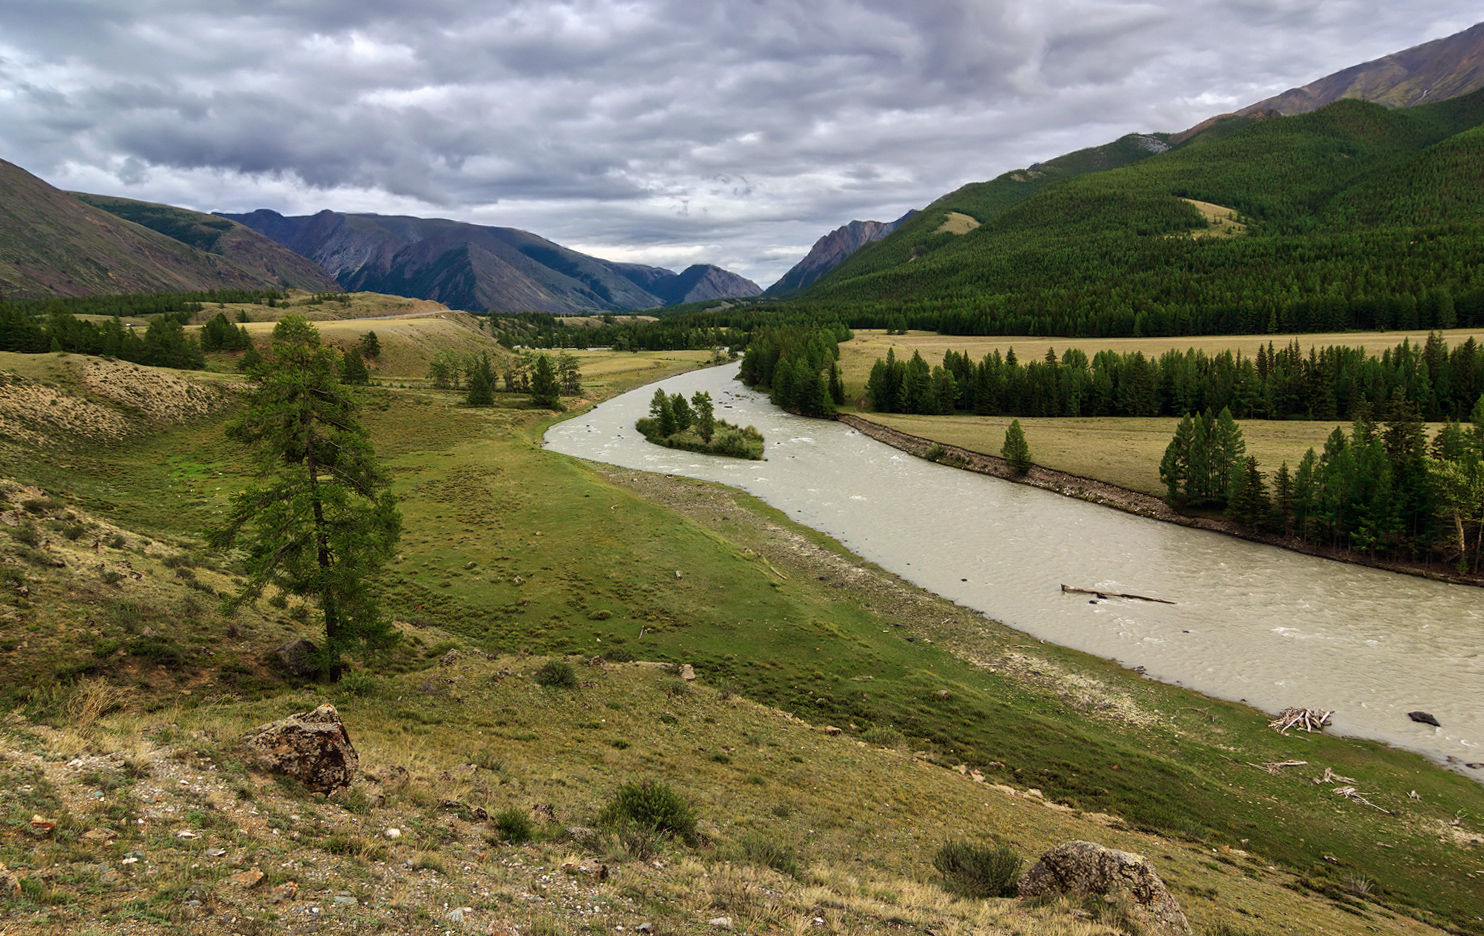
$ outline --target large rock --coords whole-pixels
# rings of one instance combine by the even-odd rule
[[[308,713],[298,713],[281,720],[254,728],[241,739],[238,746],[251,767],[265,772],[292,776],[312,792],[330,793],[352,783],[358,768],[358,756],[337,711],[332,705],[325,704]]]
[[[313,642],[301,638],[286,642],[276,649],[275,653],[290,674],[297,677],[305,677],[317,675],[320,669],[317,660],[318,648]]]
[[[1048,851],[1027,871],[1018,884],[1020,897],[1062,894],[1102,897],[1112,903],[1127,896],[1132,905],[1132,912],[1149,936],[1188,936],[1191,932],[1190,926],[1177,901],[1170,893],[1148,860],[1141,855],[1110,849],[1095,843],[1074,840]]]

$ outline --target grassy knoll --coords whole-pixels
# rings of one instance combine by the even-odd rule
[[[129,708],[164,708],[134,724],[174,722],[213,759],[233,733],[263,717],[305,707],[323,692],[343,704],[371,765],[394,762],[411,768],[416,782],[374,818],[416,828],[414,863],[510,869],[508,851],[477,858],[462,828],[439,817],[440,798],[478,799],[479,804],[553,804],[562,825],[582,822],[621,779],[658,775],[696,800],[714,848],[672,853],[672,878],[655,881],[635,862],[610,886],[649,913],[674,904],[695,922],[728,912],[787,927],[807,902],[834,932],[857,932],[897,919],[953,918],[952,931],[1038,928],[937,909],[920,893],[939,839],[1004,833],[1028,853],[1065,837],[1089,837],[1152,854],[1201,932],[1418,931],[1413,918],[1480,933],[1484,787],[1414,757],[1363,740],[1277,736],[1262,713],[1147,680],[1112,663],[1040,643],[886,574],[744,494],[716,485],[589,464],[542,450],[538,434],[550,417],[507,399],[495,409],[466,410],[451,392],[370,390],[365,420],[393,475],[406,521],[401,553],[380,582],[385,603],[408,638],[358,689],[299,690],[268,653],[288,633],[315,634],[312,618],[292,602],[225,621],[206,605],[192,617],[170,612],[197,591],[165,561],[190,547],[218,499],[246,481],[241,456],[214,440],[215,420],[196,420],[105,445],[56,447],[57,457],[0,451],[0,473],[47,488],[38,531],[107,519],[150,528],[94,557],[87,535],[51,543],[66,567],[38,564],[16,545],[1,545],[31,594],[0,598],[0,680],[33,717],[66,727],[72,691],[54,679],[87,674],[127,690]],[[716,870],[753,833],[801,850],[807,887],[768,904],[761,885]],[[641,668],[579,668],[580,691],[533,689],[528,680],[545,655],[580,661],[597,655],[694,664],[707,688],[682,689],[676,679]],[[605,388],[688,367],[689,361],[615,354]],[[1333,795],[1334,786],[1313,782],[1327,767],[1348,778],[1387,814]],[[231,559],[204,556],[194,580],[217,591],[232,586]],[[767,710],[773,707],[844,734],[830,739]],[[477,781],[441,771],[486,756]],[[173,667],[152,660],[162,639],[181,649]],[[1249,765],[1307,760],[1273,774]],[[450,649],[469,651],[464,662],[436,665]],[[951,771],[979,769],[984,785]],[[468,885],[468,905],[489,898]]]

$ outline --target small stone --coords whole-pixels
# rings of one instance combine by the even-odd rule
[[[352,895],[336,895],[333,899],[333,904],[337,906],[348,906],[353,907],[358,906],[358,899]]]
[[[293,882],[287,882],[272,889],[270,900],[275,903],[293,900],[297,893],[297,883]]]
[[[393,827],[385,830],[384,835],[386,839],[393,840],[400,838],[402,833],[401,833],[400,829]]]
[[[939,690],[936,694],[940,699],[945,700],[950,699],[950,692],[947,690]]]
[[[717,917],[708,921],[708,925],[723,929],[732,929],[732,921],[730,917]]]
[[[84,841],[96,844],[105,844],[110,840],[111,835],[108,831],[98,828],[94,828],[84,833],[81,837]]]
[[[263,874],[257,867],[231,876],[227,879],[233,884],[249,889],[255,887],[261,883],[264,878]]]
[[[226,850],[221,848],[209,848],[204,853],[207,857],[218,858],[222,857],[226,855]]]
[[[652,924],[648,922],[640,923],[636,928],[636,932],[650,933],[654,930]]]
[[[842,729],[834,726],[826,726],[822,732],[829,736],[837,736],[842,734]]]
[[[181,830],[176,833],[177,839],[191,840],[200,838],[200,834],[190,830]]]
[[[1435,727],[1441,727],[1437,719],[1432,715],[1426,712],[1420,711],[1408,712],[1408,716],[1413,722],[1425,724]]]
[[[679,678],[685,681],[694,681],[697,677],[691,664],[682,664],[679,669]]]

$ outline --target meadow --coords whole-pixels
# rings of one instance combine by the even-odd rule
[[[492,409],[468,409],[455,391],[371,387],[362,416],[393,477],[405,520],[402,547],[378,585],[404,640],[392,655],[358,666],[348,687],[308,684],[286,676],[270,651],[290,635],[315,636],[313,610],[291,601],[224,618],[210,598],[236,584],[232,558],[202,551],[199,533],[249,477],[245,459],[219,435],[224,409],[101,444],[86,433],[54,434],[46,447],[0,446],[0,473],[39,490],[10,493],[20,518],[50,541],[47,551],[12,538],[8,561],[30,594],[0,600],[0,684],[27,724],[74,732],[69,705],[85,688],[105,684],[125,694],[98,737],[137,738],[144,723],[172,722],[214,761],[230,761],[228,739],[251,724],[330,698],[340,705],[371,766],[395,763],[412,771],[413,784],[373,818],[419,823],[417,861],[455,847],[437,803],[451,797],[491,807],[553,805],[564,824],[583,824],[621,779],[665,778],[699,805],[711,847],[663,846],[682,876],[647,882],[629,896],[656,914],[671,896],[690,921],[735,904],[770,926],[789,926],[817,907],[831,932],[861,932],[893,919],[949,918],[954,932],[994,926],[1059,933],[1074,908],[1062,908],[1061,924],[979,918],[924,897],[934,851],[946,838],[1008,839],[1029,858],[1066,837],[1088,837],[1151,854],[1202,933],[1343,932],[1356,925],[1407,933],[1426,921],[1478,933],[1482,789],[1476,782],[1370,741],[1276,734],[1264,713],[1153,682],[1114,663],[1041,643],[899,580],[744,494],[721,486],[582,462],[542,450],[541,433],[555,416],[502,393]],[[587,401],[697,366],[706,354],[582,352]],[[731,897],[695,883],[703,871],[747,864],[746,842],[763,835],[795,852],[802,882],[739,880]],[[66,370],[0,359],[98,407],[119,405]],[[532,673],[552,657],[576,664],[579,687],[567,694],[532,687]],[[1313,782],[1326,768],[1353,781],[1383,812],[1334,795],[1334,785]],[[48,858],[8,832],[1,861],[34,867]],[[701,685],[686,688],[668,671],[625,662],[694,665]],[[483,782],[459,787],[451,768],[484,757]],[[706,894],[705,910],[680,901],[681,893]],[[547,855],[569,854],[575,846],[546,840]],[[36,565],[35,552],[49,552],[66,566]]]

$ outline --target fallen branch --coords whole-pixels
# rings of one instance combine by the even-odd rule
[[[1286,767],[1295,766],[1305,766],[1309,762],[1298,760],[1290,760],[1282,762],[1269,762],[1263,765],[1247,762],[1247,765],[1264,771],[1273,775],[1279,775],[1281,769]]]
[[[1330,723],[1330,719],[1334,712],[1330,710],[1299,708],[1289,708],[1282,711],[1274,720],[1269,723],[1269,727],[1273,728],[1286,736],[1290,729],[1296,728],[1309,732],[1319,732]]]
[[[1163,599],[1125,593],[1079,588],[1061,584],[1061,591],[1065,593],[1089,594],[1101,598],[1121,598],[1174,605],[1175,602]]]
[[[1371,807],[1389,815],[1395,814],[1394,813],[1369,801],[1364,794],[1359,793],[1353,785],[1334,789],[1335,794],[1352,800]]]
[[[1315,778],[1312,783],[1321,784],[1338,782],[1352,784],[1357,782],[1355,778],[1351,778],[1340,775],[1334,773],[1331,768],[1326,767],[1323,777]]]

